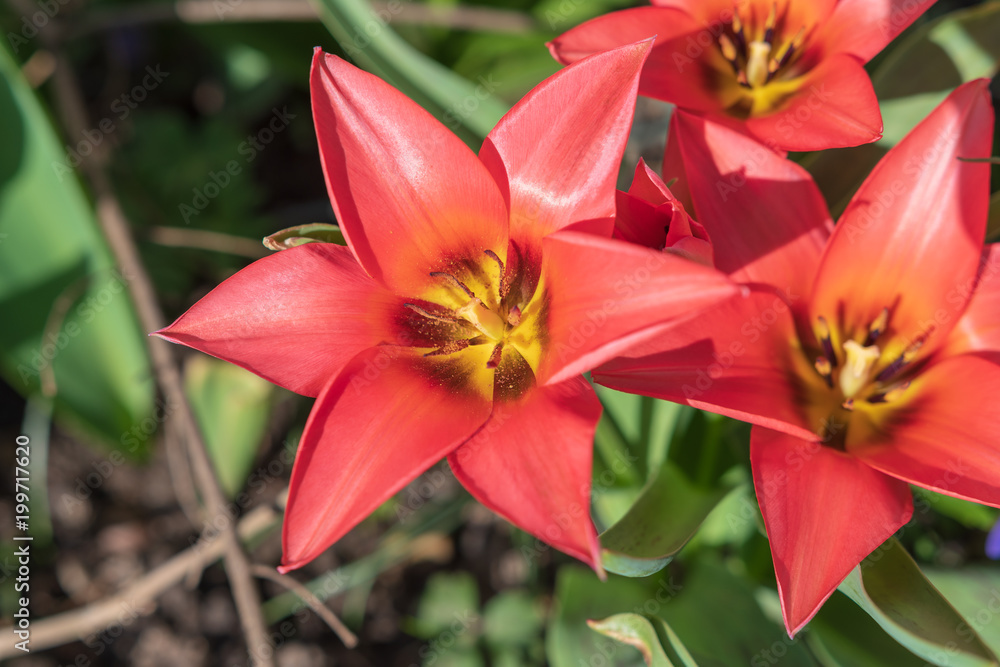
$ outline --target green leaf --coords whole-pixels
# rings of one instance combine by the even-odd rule
[[[566,565],[559,569],[556,582],[554,611],[546,634],[546,654],[552,667],[578,667],[582,665],[600,664],[631,667],[643,664],[639,655],[633,648],[620,645],[591,631],[587,624],[590,619],[602,618],[627,610],[640,614],[646,601],[657,601],[650,592],[648,582],[611,575],[606,582],[599,581],[593,572],[575,565]]]
[[[332,243],[340,245],[346,245],[346,240],[338,225],[324,223],[312,223],[288,228],[270,235],[263,239],[263,244],[269,249],[278,251],[287,249],[308,243]]]
[[[995,654],[1000,653],[1000,573],[995,566],[972,566],[958,570],[928,569],[925,574],[966,619],[967,623],[958,627],[958,634],[963,637],[963,643],[970,644],[977,633]]]
[[[706,489],[690,482],[672,462],[666,462],[646,487],[630,510],[619,521],[600,536],[602,547],[602,564],[610,571],[627,576],[644,577],[663,569],[691,538],[711,511],[726,494],[728,489]]]
[[[411,631],[416,635],[424,639],[431,639],[444,632],[451,631],[456,635],[457,643],[464,645],[473,643],[478,633],[479,611],[479,596],[476,582],[472,575],[466,572],[438,573],[430,578],[418,605],[417,615]],[[471,628],[474,632],[466,632]]]
[[[322,20],[344,50],[358,65],[382,78],[422,106],[476,147],[508,109],[507,105],[497,99],[489,81],[472,83],[414,48],[395,33],[390,26],[393,16],[393,7],[399,7],[399,3],[391,3],[377,13],[363,0],[314,0]]]
[[[922,573],[917,565],[895,538],[891,538],[857,567],[840,586],[840,590],[869,614],[898,642],[917,655],[933,664],[966,667],[997,665],[997,660],[994,654],[961,616]]]
[[[204,355],[189,357],[185,367],[185,388],[206,441],[206,445],[223,489],[229,497],[234,497],[244,486],[267,428],[274,385],[242,368]]]
[[[504,591],[489,600],[484,608],[484,633],[487,643],[498,649],[529,645],[540,636],[543,628],[543,618],[535,602],[526,591]]]
[[[629,613],[615,615],[600,621],[591,621],[587,624],[594,630],[639,650],[648,667],[698,667],[693,659],[667,624],[658,618],[653,622],[641,615]],[[660,626],[661,631],[671,638],[665,646],[657,632],[654,622]]]
[[[937,493],[914,486],[915,506],[918,511],[923,511],[931,509],[940,514],[956,520],[965,527],[985,531],[990,530],[996,522],[1000,514],[996,508],[989,507],[972,502]]]
[[[7,382],[23,395],[54,391],[54,418],[80,433],[120,448],[127,454],[143,455],[157,422],[153,418],[153,388],[145,342],[126,289],[129,276],[118,273],[87,199],[38,99],[5,49],[0,49],[0,131],[4,148],[0,153],[0,310],[7,314],[0,330],[0,368]]]

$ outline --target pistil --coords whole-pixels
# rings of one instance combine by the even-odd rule
[[[839,375],[839,386],[845,397],[851,399],[870,382],[873,370],[881,355],[880,349],[876,346],[863,346],[852,340],[847,340],[843,346],[846,358],[845,364]]]

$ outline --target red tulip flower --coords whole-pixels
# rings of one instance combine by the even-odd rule
[[[791,636],[803,627],[855,565],[909,521],[914,509],[908,483],[960,498],[1000,507],[1000,425],[995,416],[1000,387],[1000,250],[984,245],[989,195],[989,165],[981,161],[992,147],[993,114],[986,80],[961,86],[883,159],[861,186],[833,231],[823,199],[806,171],[741,134],[687,114],[678,114],[687,185],[699,219],[712,235],[716,265],[753,290],[749,298],[730,301],[676,328],[663,327],[658,337],[594,371],[594,380],[613,388],[677,401],[754,423],[749,453],[754,483],[771,548],[785,623]]]
[[[421,108],[381,80],[317,49],[311,75],[313,112],[327,186],[348,247],[313,243],[285,250],[250,265],[215,289],[159,335],[234,363],[295,392],[318,397],[303,433],[292,474],[283,532],[283,571],[309,562],[433,463],[447,456],[457,478],[481,502],[525,530],[600,571],[599,545],[588,510],[593,434],[602,408],[581,373],[621,352],[646,327],[732,296],[737,289],[722,273],[683,259],[611,239],[615,207],[615,181],[631,122],[639,73],[650,46],[647,41],[593,56],[543,82],[505,116],[487,138],[479,156]]]
[[[653,6],[622,10],[593,19],[565,33],[548,45],[554,57],[566,65],[591,53],[656,35],[656,40],[640,81],[640,94],[676,104],[680,108],[732,126],[779,151],[801,151],[853,146],[878,140],[882,133],[881,115],[874,90],[863,66],[928,8],[934,0],[653,0]]]

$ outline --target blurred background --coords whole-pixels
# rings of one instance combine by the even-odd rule
[[[245,646],[225,571],[214,556],[198,550],[200,499],[174,418],[179,408],[156,390],[141,311],[157,302],[168,323],[238,269],[269,253],[260,239],[290,226],[336,222],[326,195],[310,113],[308,75],[314,46],[343,56],[386,79],[431,111],[475,149],[508,107],[558,67],[543,44],[565,30],[599,14],[636,4],[625,0],[393,0],[369,3],[363,0],[4,0],[0,13],[0,312],[0,616],[5,627],[18,607],[15,476],[27,477],[30,497],[32,653],[0,649],[18,667],[109,665],[170,666],[247,664]],[[391,666],[642,665],[641,653],[591,631],[584,621],[633,610],[665,619],[701,664],[924,664],[839,592],[794,643],[781,628],[770,557],[748,477],[747,426],[683,407],[601,391],[608,412],[597,433],[593,513],[600,529],[612,524],[632,507],[646,482],[658,475],[684,475],[701,528],[679,557],[652,577],[598,583],[592,572],[508,525],[470,499],[443,464],[435,467],[295,577],[326,602],[360,638],[353,650],[281,584],[259,578],[271,650],[281,666]],[[274,566],[280,559],[280,512],[297,441],[312,402],[202,354],[175,348],[190,399],[231,510],[254,562]],[[961,81],[996,76],[1000,54],[1000,2],[941,1],[869,65],[885,114],[886,137],[872,146],[795,156],[815,174],[835,216],[878,158]],[[1000,571],[984,557],[985,538],[998,513],[991,509],[922,492],[916,520],[898,537],[938,587],[990,641],[1000,641]],[[620,186],[626,187],[640,155],[659,169],[670,106],[641,99]],[[137,277],[122,261],[123,229],[133,238],[154,293],[137,307],[128,293]],[[15,465],[18,436],[30,439],[30,463]],[[99,624],[60,614],[82,608],[103,613]],[[993,197],[991,236],[1000,228],[998,197]]]

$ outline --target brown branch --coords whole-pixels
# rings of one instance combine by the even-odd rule
[[[338,636],[347,648],[353,648],[358,644],[358,639],[326,605],[307,588],[291,576],[279,573],[273,568],[262,565],[254,565],[252,569],[256,576],[268,579],[290,590],[314,611]]]
[[[157,244],[168,246],[200,249],[237,255],[255,259],[261,258],[271,253],[264,246],[262,242],[242,237],[212,231],[161,226],[151,228],[149,236],[150,241]]]
[[[227,548],[221,534],[203,536],[199,542],[160,565],[116,594],[80,608],[31,622],[31,651],[41,651],[78,640],[83,640],[112,626],[129,624],[137,617],[151,612],[157,598],[167,590],[183,581],[192,572],[199,572],[220,559]],[[278,515],[272,508],[264,506],[251,511],[239,523],[237,531],[241,540],[252,541],[280,524]],[[2,642],[0,646],[0,660],[22,654],[14,646],[14,642]],[[11,636],[12,626],[0,628],[5,636]]]
[[[267,634],[260,603],[260,596],[250,570],[250,564],[226,512],[226,501],[183,387],[182,378],[169,343],[149,336],[149,348],[155,377],[167,401],[176,407],[175,415],[186,435],[185,439],[196,483],[213,524],[217,517],[223,517],[222,541],[224,545],[224,561],[253,666],[274,667],[273,653],[267,645]],[[102,230],[125,278],[142,327],[149,333],[166,325],[152,283],[145,271],[130,231],[130,227],[103,167],[107,153],[96,154],[82,166],[91,183],[96,197],[96,207]],[[79,85],[65,55],[56,51],[57,63],[54,76],[56,101],[70,136],[80,136],[89,126]]]

